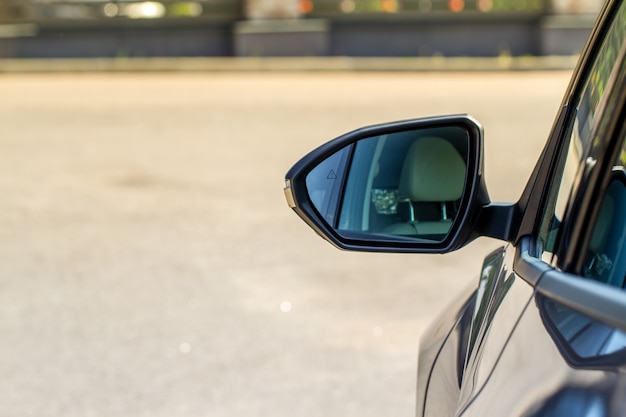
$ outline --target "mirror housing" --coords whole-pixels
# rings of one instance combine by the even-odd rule
[[[483,129],[475,119],[467,115],[454,115],[394,122],[361,128],[336,138],[307,154],[287,172],[285,180],[285,196],[290,207],[313,229],[332,244],[342,249],[360,251],[415,253],[446,253],[460,248],[479,235],[475,227],[483,210],[490,202],[483,175]]]

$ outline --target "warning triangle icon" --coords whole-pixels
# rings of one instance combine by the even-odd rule
[[[327,177],[327,179],[336,179],[337,177],[335,171],[331,169]]]

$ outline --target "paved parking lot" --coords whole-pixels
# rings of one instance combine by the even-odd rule
[[[499,243],[483,239],[448,257],[341,253],[319,238],[287,208],[282,191],[284,173],[304,152],[344,132],[366,124],[447,113],[471,113],[485,125],[486,175],[493,201],[510,201],[518,197],[544,142],[569,78],[569,72],[519,73],[401,73],[230,74],[0,75],[0,339],[0,416],[135,416],[263,416],[350,417],[413,415],[417,343],[422,330],[459,288],[473,281],[486,251]]]

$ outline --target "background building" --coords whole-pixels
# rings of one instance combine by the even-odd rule
[[[116,0],[5,0],[0,7],[0,58],[54,57],[131,57],[176,56],[397,56],[403,57],[434,56],[569,55],[579,53],[601,4],[599,0],[158,0],[154,1]]]

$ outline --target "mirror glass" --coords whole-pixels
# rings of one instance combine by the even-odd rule
[[[462,127],[450,126],[434,128],[423,128],[368,137],[360,140],[342,149],[316,166],[306,177],[307,191],[314,206],[331,227],[344,236],[360,239],[376,236],[401,240],[412,239],[444,240],[453,224],[465,188],[469,142],[468,132]]]

